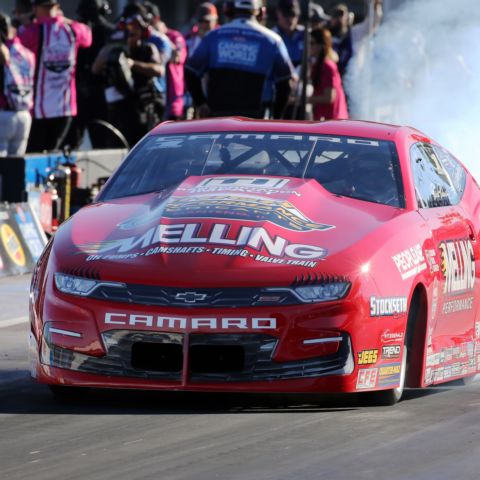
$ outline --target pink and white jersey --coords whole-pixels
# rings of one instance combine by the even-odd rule
[[[21,30],[19,36],[24,45],[37,55],[37,61],[35,87],[35,96],[34,117],[38,119],[71,116],[77,115],[76,88],[75,76],[78,48],[88,48],[92,42],[92,36],[90,28],[82,23],[67,21],[61,15],[53,18],[44,17],[39,19],[34,23]]]
[[[7,40],[6,45],[9,48],[10,58],[9,62],[1,68],[3,68],[3,83],[4,89],[0,93],[0,109],[6,109],[16,111],[31,110],[33,107],[35,60],[33,53],[23,46],[18,38],[11,40]]]

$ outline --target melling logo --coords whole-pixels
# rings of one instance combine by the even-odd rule
[[[471,242],[467,240],[461,240],[440,243],[440,248],[442,263],[442,272],[445,278],[444,289],[444,293],[449,294],[457,294],[461,292],[473,290],[475,283],[475,258],[473,246]]]

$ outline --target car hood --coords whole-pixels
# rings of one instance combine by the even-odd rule
[[[212,176],[208,177],[190,177],[169,191],[140,195],[93,204],[81,210],[62,226],[56,234],[53,255],[58,270],[84,276],[131,283],[197,287],[268,285],[279,286],[306,279],[315,279],[324,276],[344,276],[363,259],[356,247],[366,236],[399,213],[398,209],[334,195],[328,192],[316,180],[273,177],[254,177]]]

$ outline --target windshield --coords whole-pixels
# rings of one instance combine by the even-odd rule
[[[153,192],[159,192],[177,185],[190,176],[216,175],[220,174],[280,176],[314,179],[331,193],[398,207],[404,207],[403,191],[398,160],[393,142],[380,141],[374,139],[276,133],[229,133],[149,136],[134,149],[120,167],[99,197],[100,201]]]

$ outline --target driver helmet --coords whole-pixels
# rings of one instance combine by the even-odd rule
[[[377,202],[382,203],[394,202],[397,197],[397,189],[392,167],[391,162],[386,160],[384,156],[369,152],[352,158],[349,163],[348,173],[350,194],[355,197]]]

